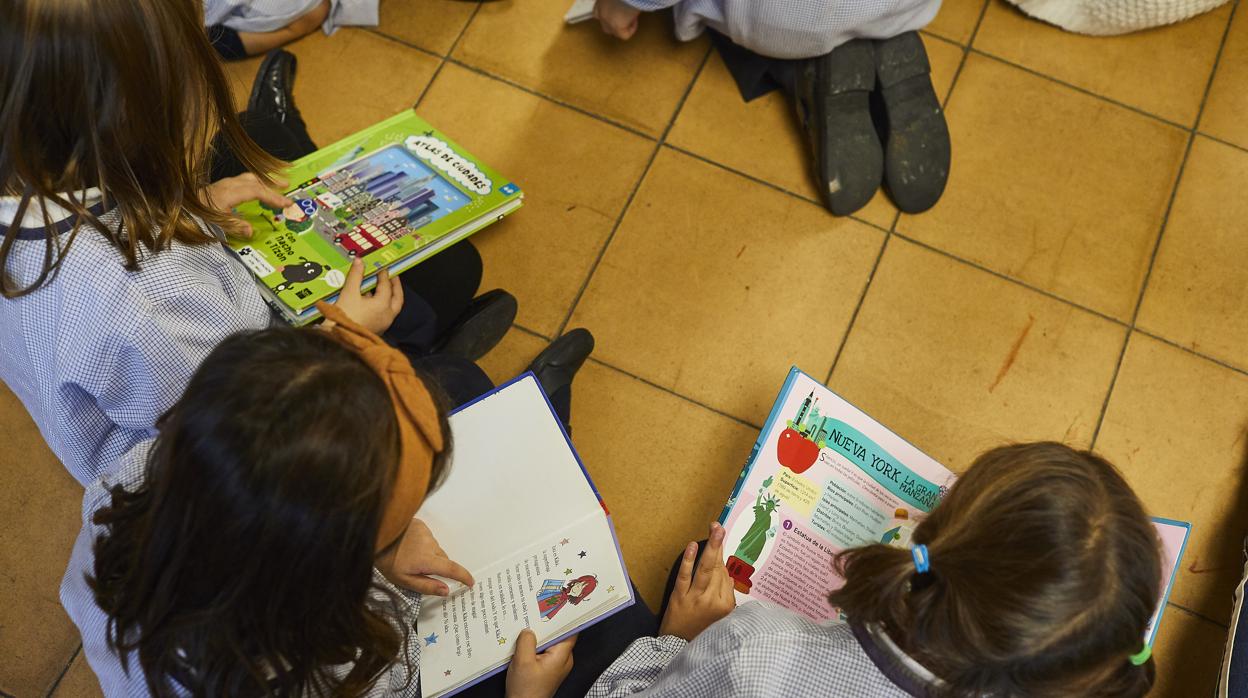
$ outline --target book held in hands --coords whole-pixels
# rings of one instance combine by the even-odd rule
[[[252,239],[230,241],[229,247],[257,278],[261,292],[272,309],[292,325],[305,325],[319,318],[315,302],[336,299],[353,259],[364,261],[366,290],[373,288],[380,269],[399,274],[521,207],[523,195],[519,187],[476,159],[413,112],[408,110],[295,161],[284,175],[293,186],[285,193],[294,203],[279,211],[252,201],[236,209],[252,227]]]

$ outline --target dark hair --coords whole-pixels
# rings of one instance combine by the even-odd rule
[[[0,296],[15,298],[41,287],[53,275],[85,222],[120,251],[128,269],[137,269],[141,246],[155,252],[175,239],[188,245],[216,241],[194,218],[222,225],[228,218],[206,201],[207,165],[214,135],[265,182],[279,163],[248,139],[237,119],[229,83],[204,33],[202,3],[197,0],[6,0],[0,4],[0,195],[20,196],[17,214],[0,244]],[[46,246],[41,273],[24,288],[7,275],[9,255],[26,210],[55,204],[75,214],[75,224],[62,240],[45,216]],[[101,188],[108,207],[115,206],[121,227],[110,230],[81,199],[80,192],[89,187]]]
[[[323,331],[274,328],[235,335],[221,343],[200,366],[179,402],[164,417],[147,463],[145,481],[135,492],[113,487],[111,505],[97,511],[93,520],[107,529],[96,541],[94,576],[87,576],[98,604],[109,616],[109,641],[129,671],[128,654],[135,653],[153,695],[172,695],[177,684],[197,695],[358,694],[399,656],[401,639],[388,620],[368,605],[379,524],[397,469],[400,437],[393,405],[382,379],[355,354]],[[334,677],[330,666],[354,663],[346,677]],[[444,456],[435,463],[434,481],[443,469]]]
[[[1136,667],[1128,659],[1142,648],[1145,630],[1159,600],[1161,570],[1158,538],[1139,500],[1112,465],[1095,454],[1048,442],[999,447],[980,456],[956,482],[941,503],[914,531],[913,543],[928,546],[931,572],[917,575],[909,551],[880,544],[847,550],[835,562],[847,583],[828,598],[855,622],[880,624],[901,647],[944,681],[949,696],[1143,696],[1151,687],[1155,671],[1153,660]]]

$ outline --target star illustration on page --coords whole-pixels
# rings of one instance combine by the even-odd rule
[[[580,558],[584,558],[587,556],[587,552],[583,550],[579,552],[578,557]]]
[[[443,672],[444,674],[444,676],[450,676],[452,672],[448,669]]]
[[[567,568],[563,571],[565,575],[571,575],[573,572],[572,568]]]
[[[564,538],[560,541],[560,545],[566,545],[570,542],[568,538]]]
[[[432,633],[431,635],[424,638],[426,646],[432,645],[437,643],[438,637],[436,633]]]
[[[615,589],[614,585],[610,585],[609,587],[608,585],[607,592],[609,593],[613,593]]]
[[[502,645],[506,644],[507,640],[508,639],[504,638],[500,637],[499,639],[498,637],[498,645]]]

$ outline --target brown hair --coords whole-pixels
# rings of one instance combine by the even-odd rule
[[[1158,538],[1140,502],[1112,464],[1092,453],[1048,442],[999,447],[980,456],[954,485],[939,506],[914,530],[913,543],[928,546],[931,572],[917,574],[909,551],[880,544],[844,551],[835,562],[847,583],[828,598],[854,622],[880,624],[903,649],[942,679],[948,696],[1143,696],[1151,686],[1155,670],[1153,660],[1136,667],[1128,658],[1142,648],[1145,629],[1159,600],[1161,572]]]
[[[190,244],[209,243],[217,239],[195,219],[221,225],[227,216],[210,205],[203,191],[214,134],[265,182],[279,163],[248,139],[237,119],[228,82],[204,32],[202,3],[197,0],[6,0],[0,4],[0,195],[20,196],[17,214],[0,244],[0,294],[9,299],[34,291],[51,278],[85,222],[120,251],[128,269],[137,269],[141,247],[157,252],[174,240]],[[50,203],[75,214],[74,226],[62,239],[44,213],[45,251],[41,272],[25,288],[8,275],[10,253],[26,210],[40,211]],[[116,229],[107,228],[82,200],[81,191],[93,186],[103,191],[106,208],[115,208],[120,224]]]
[[[153,696],[175,695],[180,688],[198,696],[358,695],[400,655],[403,638],[370,600],[378,528],[396,476],[400,435],[393,405],[382,379],[355,354],[321,330],[272,329],[235,335],[221,343],[201,364],[181,399],[161,421],[142,484],[130,492],[119,485],[111,489],[111,502],[92,517],[106,531],[95,541],[93,574],[87,577],[98,605],[109,616],[108,641],[129,671],[135,658]],[[447,449],[435,460],[431,477],[435,483],[445,468]],[[352,664],[341,677],[331,667]]]

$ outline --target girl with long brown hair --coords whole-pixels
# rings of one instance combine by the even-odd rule
[[[598,680],[588,697],[647,696],[813,696],[1052,698],[1071,696],[1138,698],[1151,689],[1156,667],[1144,642],[1146,628],[1160,598],[1160,542],[1139,500],[1113,466],[1097,455],[1051,442],[997,447],[976,459],[913,534],[913,551],[880,544],[846,550],[835,562],[846,583],[828,596],[848,622],[816,623],[785,609],[757,602],[736,605],[722,558],[723,528],[715,528],[696,573],[692,573],[696,545],[686,549],[660,637],[638,639]]]
[[[419,696],[420,642],[415,625],[422,593],[445,595],[448,588],[431,574],[473,585],[472,574],[446,556],[427,527],[415,516],[424,497],[444,475],[452,443],[442,402],[405,356],[331,306],[329,332],[278,328],[240,333],[216,346],[191,379],[184,395],[161,420],[159,436],[132,449],[111,473],[89,487],[84,498],[83,525],[61,588],[62,602],[83,636],[83,652],[107,696]],[[512,698],[549,698],[571,668],[571,641],[537,655],[530,635],[521,638],[506,689]]]
[[[268,327],[274,320],[247,269],[222,245],[225,233],[250,234],[229,212],[233,206],[255,197],[270,205],[287,205],[269,174],[281,164],[253,141],[236,115],[227,81],[205,34],[200,0],[7,0],[0,4],[0,377],[23,402],[54,452],[82,485],[92,482],[107,465],[153,434],[155,419],[172,405],[201,359],[220,341],[236,331]],[[482,305],[472,300],[481,278],[480,256],[469,246],[461,243],[405,274],[404,286],[382,274],[376,294],[361,296],[359,266],[348,277],[339,304],[348,314],[396,342],[411,340],[410,352],[424,355],[438,347],[460,346],[462,359],[476,359],[505,333],[515,313],[515,299],[499,290]],[[314,149],[289,95],[295,64],[290,54],[274,53],[263,63],[247,112],[289,130],[293,151],[275,153],[291,159]],[[399,313],[405,335],[396,338],[392,326]],[[209,172],[231,177],[212,182]]]

